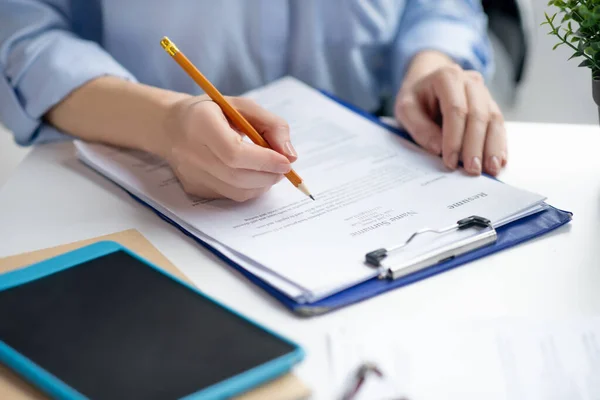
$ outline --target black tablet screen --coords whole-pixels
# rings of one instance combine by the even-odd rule
[[[292,351],[293,347],[222,308],[124,252],[118,251],[41,279],[0,292],[0,339],[87,397],[94,399],[173,399],[185,396]]]

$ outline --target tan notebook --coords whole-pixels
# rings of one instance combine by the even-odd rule
[[[128,248],[142,257],[147,259],[168,272],[186,281],[190,282],[176,267],[143,236],[137,230],[128,230],[122,232],[32,252],[8,257],[0,259],[0,274],[16,269],[47,259],[101,240],[112,240]],[[238,400],[293,400],[309,398],[310,394],[308,387],[293,374],[289,374],[237,397]],[[0,364],[0,399],[22,400],[27,399],[48,399],[45,395],[29,384],[6,367]]]

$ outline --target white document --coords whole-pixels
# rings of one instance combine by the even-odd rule
[[[186,195],[168,167],[161,161],[136,152],[126,152],[95,144],[76,143],[82,159],[129,190],[142,195],[148,202],[165,211],[177,222],[188,226],[193,233],[221,246],[238,259],[245,258],[244,267],[248,267],[293,297],[301,293],[306,299],[315,300],[375,276],[379,272],[364,265],[366,252],[405,240],[414,232],[425,227],[442,228],[470,215],[480,215],[500,224],[518,214],[530,212],[545,200],[542,196],[512,187],[484,177],[470,177],[459,171],[448,172],[441,161],[382,127],[357,115],[295,79],[285,78],[247,95],[290,122],[292,139],[300,158],[293,166],[315,196],[316,202],[309,199],[284,179],[261,198],[241,204],[227,200],[196,199]]]
[[[81,159],[129,192],[158,211],[166,217],[212,247],[256,276],[264,280],[294,299],[303,296],[304,292],[301,288],[239,254],[234,252],[198,230],[184,220],[180,220],[169,205],[157,202],[155,198],[168,198],[179,199],[187,196],[181,190],[173,172],[165,161],[153,156],[137,151],[128,151],[105,146],[77,143]]]
[[[538,322],[518,320],[448,323],[414,323],[402,324],[402,329],[387,329],[381,326],[376,329],[342,327],[329,335],[331,381],[335,383],[336,392],[341,396],[359,365],[366,360],[375,363],[385,376],[381,379],[371,375],[357,399],[389,399],[426,400],[450,399],[471,400],[600,400],[600,317],[587,319]]]

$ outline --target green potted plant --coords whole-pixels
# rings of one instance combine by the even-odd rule
[[[547,5],[556,7],[557,12],[552,15],[545,13],[546,20],[541,24],[549,26],[550,30],[547,34],[556,36],[559,40],[553,49],[563,46],[568,46],[573,52],[569,60],[576,58],[581,60],[579,67],[589,68],[591,72],[593,98],[598,108],[600,119],[600,0],[550,0]]]

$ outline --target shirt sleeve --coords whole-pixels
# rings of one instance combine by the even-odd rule
[[[480,2],[476,0],[407,0],[405,9],[401,16],[400,22],[393,48],[393,62],[392,83],[395,89],[399,89],[409,63],[416,54],[425,50],[435,50],[446,54],[465,69],[480,71],[484,77],[488,80],[493,72],[492,50],[487,32],[487,17]]]
[[[113,75],[134,81],[136,79],[96,43],[79,37],[70,29],[73,23],[69,19],[69,8],[70,0],[37,1],[31,0],[1,0],[0,5],[0,121],[13,133],[18,144],[27,145],[69,138],[43,121],[43,117],[46,112],[80,86],[93,79],[105,75]]]

